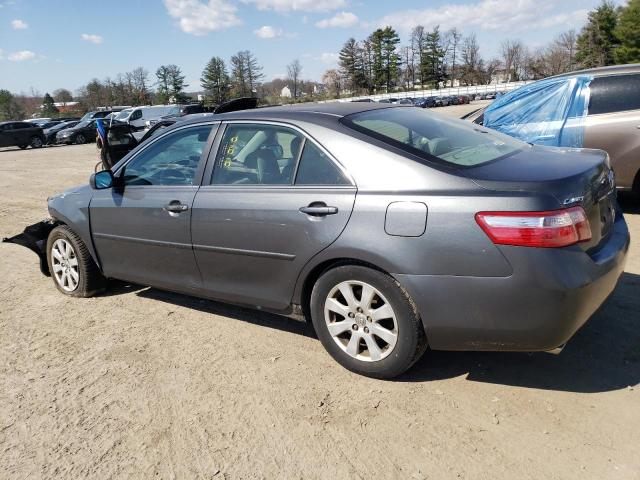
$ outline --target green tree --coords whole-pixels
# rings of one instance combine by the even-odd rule
[[[614,33],[618,22],[618,13],[616,8],[613,3],[605,0],[602,4],[588,14],[588,22],[583,28],[577,39],[576,59],[584,68],[595,67],[610,65],[614,63],[614,51],[618,44],[618,41]]]
[[[397,45],[401,42],[397,33],[392,27],[387,26],[383,29],[378,29],[372,33],[369,39],[371,43],[373,55],[373,78],[375,87],[379,89],[383,89],[388,92],[397,84],[401,57],[397,51]]]
[[[339,53],[339,60],[340,72],[345,80],[352,93],[356,94],[360,87],[366,86],[363,69],[361,48],[354,38],[349,38]]]
[[[20,106],[16,101],[15,97],[9,91],[4,89],[0,89],[0,121],[14,120],[18,120],[24,117],[24,112]]]
[[[229,92],[229,78],[224,60],[219,57],[212,57],[205,67],[201,77],[201,84],[206,93],[207,98],[214,103],[219,104],[227,100]]]
[[[53,98],[58,102],[63,102],[65,103],[73,101],[73,97],[72,93],[68,90],[63,88],[60,88],[53,91]]]
[[[238,97],[253,96],[259,86],[261,81],[264,77],[262,71],[262,67],[258,64],[257,60],[250,51],[246,50],[238,52],[231,57],[231,79],[233,94]]]
[[[58,109],[54,104],[54,100],[49,93],[46,93],[43,99],[42,108],[42,114],[45,116],[52,116],[58,113]]]
[[[156,72],[157,84],[156,98],[158,102],[162,104],[166,104],[169,102],[170,92],[170,83],[168,67],[163,65],[158,68]]]
[[[614,32],[620,43],[620,45],[616,50],[614,55],[616,63],[621,64],[640,62],[640,0],[630,0],[629,4],[621,10],[619,17],[618,24]]]
[[[445,63],[446,49],[443,43],[443,38],[437,25],[434,29],[426,34],[424,47],[425,51],[422,56],[423,65],[421,67],[425,72],[425,82],[437,87],[445,79],[446,73]],[[427,88],[426,85],[422,87]]]

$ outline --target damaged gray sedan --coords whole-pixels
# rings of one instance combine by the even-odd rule
[[[629,243],[628,229],[616,203],[614,180],[605,151],[531,146],[487,129],[419,109],[375,104],[335,103],[249,110],[182,120],[136,147],[111,169],[92,174],[89,185],[77,187],[49,199],[50,219],[7,241],[24,244],[40,255],[42,272],[50,274],[57,289],[65,295],[84,297],[103,291],[111,278],[290,315],[302,314],[311,319],[321,343],[338,362],[350,370],[373,377],[391,378],[407,370],[426,349],[544,351],[560,348],[610,295],[623,269]]]

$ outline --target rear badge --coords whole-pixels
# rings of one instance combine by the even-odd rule
[[[570,204],[582,202],[584,200],[584,196],[576,196],[578,197],[574,197],[568,198],[563,201],[563,205],[570,205]]]

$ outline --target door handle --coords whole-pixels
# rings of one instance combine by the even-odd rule
[[[314,202],[308,206],[299,208],[299,211],[308,215],[317,217],[336,214],[338,213],[338,208],[333,206],[328,206],[322,202]]]
[[[184,204],[177,200],[173,200],[163,207],[164,210],[170,213],[180,213],[185,211],[189,209],[188,205]]]

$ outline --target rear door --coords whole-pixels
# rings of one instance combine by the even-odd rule
[[[316,254],[331,244],[343,231],[351,214],[357,189],[342,168],[326,151],[300,130],[291,126],[272,123],[229,122],[220,132],[217,153],[212,151],[203,183],[195,198],[192,216],[192,234],[194,250],[205,288],[211,296],[233,302],[281,310],[289,306],[297,277],[304,265]]]
[[[640,73],[593,78],[590,87],[590,98],[588,114],[585,127],[584,146],[588,148],[596,148],[605,150],[609,153],[616,176],[617,186],[624,188],[631,188],[635,177],[640,169]]]

